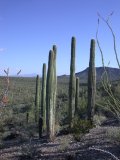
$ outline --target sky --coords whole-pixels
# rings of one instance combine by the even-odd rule
[[[120,38],[120,0],[0,0],[0,75],[4,74],[3,70],[9,68],[10,70],[10,75],[16,74],[20,69],[22,70],[21,74],[30,74],[34,73],[42,75],[42,67],[45,62],[48,66],[48,55],[50,50],[54,44],[57,46],[57,75],[68,74],[70,73],[70,64],[71,40],[72,36],[76,36],[76,72],[80,72],[89,66],[90,42],[91,39],[96,39],[96,32],[97,28],[98,18],[97,11],[105,18],[113,11],[115,11],[109,21],[113,29],[116,36],[116,46],[118,53],[119,58],[120,56],[120,44],[119,46]],[[100,44],[104,54],[104,61],[106,66],[110,62],[109,67],[118,67],[117,65],[113,48],[113,41],[111,33],[109,29],[105,23],[100,19],[100,23],[98,36]],[[95,59],[96,67],[102,66],[101,57],[97,44],[96,45],[96,57]]]

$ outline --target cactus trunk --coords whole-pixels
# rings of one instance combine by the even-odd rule
[[[43,66],[42,75],[42,85],[41,98],[41,116],[43,119],[43,128],[45,131],[46,127],[46,65],[44,62]]]
[[[36,80],[36,87],[35,100],[35,122],[38,122],[39,117],[39,113],[40,101],[40,80],[39,75],[37,75]]]
[[[57,88],[57,81],[56,68],[56,59],[57,53],[57,49],[56,45],[53,45],[54,59],[54,67],[53,65],[54,69],[54,97],[53,102],[54,100],[53,112],[54,116],[53,117],[53,124],[54,126],[51,128],[53,128],[53,132],[55,135],[55,121],[56,109],[56,102]]]
[[[55,95],[56,97],[55,89],[56,91],[55,87],[56,79],[55,75],[56,75],[55,61],[56,57],[55,59],[55,55],[54,51],[51,50],[49,53],[48,69],[47,76],[47,80],[46,95],[46,114],[47,134],[50,140],[54,140],[53,139],[55,135],[55,102],[56,98]]]
[[[78,112],[78,108],[79,100],[79,79],[80,78],[76,77],[76,89],[75,102],[75,116]]]
[[[76,42],[75,37],[72,37],[71,46],[71,59],[70,70],[70,74],[69,89],[69,113],[68,111],[69,115],[69,126],[71,129],[72,122],[73,116],[74,118],[75,110],[75,87],[76,89],[75,80],[76,82],[75,77],[75,52]]]
[[[88,74],[88,99],[87,112],[88,120],[92,121],[90,122],[93,123],[94,110],[95,106],[95,102],[96,88],[96,76],[95,61],[95,40],[93,39],[91,40],[90,55],[89,65]]]

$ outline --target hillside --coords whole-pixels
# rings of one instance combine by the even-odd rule
[[[120,69],[116,68],[108,67],[106,67],[106,70],[108,74],[108,76],[111,81],[118,80],[120,79]],[[86,68],[86,69],[80,72],[78,72],[77,71],[76,76],[80,78],[81,83],[86,83],[87,82],[88,72],[88,68]],[[96,67],[96,78],[97,82],[101,80],[101,77],[104,72],[104,68],[102,67]],[[69,80],[69,76],[67,75],[61,75],[63,76],[58,76],[58,81],[62,82],[63,81],[68,82]]]

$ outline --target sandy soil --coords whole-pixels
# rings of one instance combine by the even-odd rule
[[[40,140],[36,139],[32,139],[31,142],[26,142],[21,144],[16,142],[7,142],[6,147],[0,150],[0,160],[24,160],[28,159],[41,160],[47,160],[45,159],[54,160],[104,160],[112,160],[116,159],[116,160],[120,159],[120,141],[115,141],[109,138],[106,133],[112,126],[114,130],[120,126],[111,125],[113,124],[110,122],[107,123],[102,126],[91,129],[89,133],[85,135],[81,138],[80,142],[75,141],[72,135],[70,135],[72,134],[59,136],[55,138],[54,142],[49,142],[44,138]]]

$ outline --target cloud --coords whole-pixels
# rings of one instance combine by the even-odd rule
[[[0,52],[2,52],[6,51],[6,48],[0,48]]]

